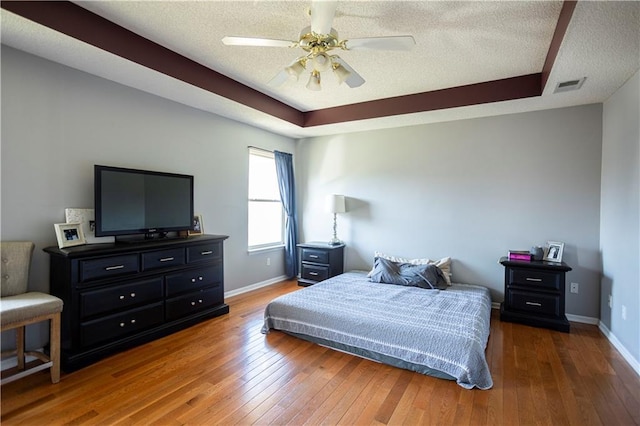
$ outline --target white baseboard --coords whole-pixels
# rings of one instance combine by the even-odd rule
[[[288,279],[285,275],[277,277],[257,283],[243,287],[239,289],[229,291],[224,294],[225,298],[234,296],[264,287],[278,283]]]
[[[566,314],[567,319],[572,322],[576,322],[594,325],[598,325],[600,321],[598,318],[589,317],[585,316],[570,314]]]
[[[633,356],[624,346],[610,330],[606,327],[604,323],[600,321],[598,325],[600,330],[611,343],[620,353],[623,357],[629,364],[636,373],[640,376],[640,362],[633,357]]]

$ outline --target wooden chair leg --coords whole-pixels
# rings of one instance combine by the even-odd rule
[[[16,345],[17,365],[19,370],[24,370],[25,366],[25,356],[24,352],[25,348],[25,326],[21,326],[16,328]]]
[[[50,369],[52,383],[58,383],[60,379],[60,338],[61,318],[61,314],[59,313],[53,315],[50,321],[50,358],[52,362],[52,365]]]

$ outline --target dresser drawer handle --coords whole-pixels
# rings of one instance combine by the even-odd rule
[[[526,280],[527,281],[537,282],[541,282],[544,281],[540,278],[531,278],[527,277]]]
[[[213,251],[209,250],[210,251],[203,251],[202,250],[201,255],[208,255],[213,254]]]
[[[172,261],[176,258],[172,257],[169,257],[165,258],[161,258],[159,261],[161,262],[165,262]]]
[[[120,327],[124,327],[125,325],[124,321],[123,323],[122,321],[120,324]]]
[[[132,293],[130,294],[131,298],[135,298],[136,297],[136,293]]]
[[[524,303],[527,305],[539,307],[543,306],[542,305],[541,303],[535,302],[530,302],[528,301]]]
[[[136,322],[135,318],[134,320],[133,318],[131,321],[131,324],[135,324]]]
[[[309,272],[309,275],[316,276],[320,275],[319,274],[318,272]]]
[[[309,257],[314,259],[318,259],[320,257],[317,255],[309,255]]]
[[[122,269],[126,266],[123,265],[117,265],[113,266],[105,267],[104,269],[107,271]]]
[[[125,298],[125,296],[124,295],[120,295],[119,298],[120,300],[124,300]]]

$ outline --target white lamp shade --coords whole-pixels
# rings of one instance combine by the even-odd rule
[[[344,82],[350,77],[351,73],[347,69],[342,66],[338,64],[334,69],[334,72],[338,79],[339,83],[340,84]]]
[[[332,213],[342,213],[346,212],[345,199],[345,195],[340,195],[332,194],[327,199],[327,210]]]
[[[308,88],[306,89],[317,91],[321,90],[321,79],[320,74],[318,71],[314,70],[313,71],[306,86]]]

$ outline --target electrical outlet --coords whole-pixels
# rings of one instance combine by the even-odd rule
[[[608,304],[609,308],[612,308],[612,297],[611,293],[608,297]]]
[[[570,285],[570,292],[573,293],[578,294],[579,292],[579,283],[573,282]]]
[[[622,319],[625,320],[627,319],[627,309],[625,305],[622,305],[622,312],[621,310],[622,315]]]
[[[271,262],[270,257],[267,257],[266,261],[266,265],[269,266],[271,265]]]

